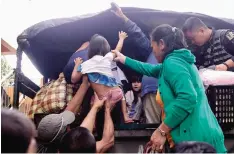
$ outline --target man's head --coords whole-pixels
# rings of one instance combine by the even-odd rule
[[[216,153],[216,151],[214,147],[204,142],[195,142],[189,141],[191,142],[184,142],[180,143],[175,146],[175,153]]]
[[[72,123],[75,119],[75,116],[73,112],[65,110],[65,111],[59,114],[51,114],[44,117],[40,122],[37,129],[38,131],[38,139],[42,142],[47,144],[50,143],[57,143],[61,138],[63,136],[67,129],[67,126]]]
[[[35,139],[36,133],[35,127],[31,120],[27,118],[24,114],[19,112],[15,110],[2,109],[1,112],[1,137],[2,141],[1,145],[2,151],[0,152],[7,153],[35,153],[36,151],[36,143]]]
[[[210,29],[198,18],[194,17],[189,17],[185,22],[182,29],[187,40],[188,41],[193,44],[198,46],[202,46],[203,45],[207,42],[210,37],[210,32],[209,34]]]
[[[96,153],[96,142],[94,136],[92,135],[88,129],[82,127],[78,127],[74,129],[73,129],[66,134],[64,136],[61,140],[61,142],[59,152],[64,153]]]

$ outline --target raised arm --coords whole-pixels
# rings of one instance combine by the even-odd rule
[[[83,101],[83,99],[90,85],[89,86],[88,78],[87,76],[83,76],[83,80],[82,83],[79,88],[75,95],[72,99],[67,105],[66,109],[64,110],[68,110],[74,113],[75,114],[77,113]]]
[[[120,32],[119,33],[119,40],[117,45],[115,49],[115,50],[119,50],[117,51],[121,52],[123,45],[124,41],[128,36],[126,35],[128,34],[122,31]]]
[[[75,65],[73,70],[71,78],[71,82],[74,84],[78,82],[82,76],[82,74],[79,70],[78,72],[78,69],[83,61],[81,58],[76,58],[74,61]]]
[[[115,3],[111,3],[112,7],[112,12],[120,19],[124,22],[124,26],[125,30],[128,34],[130,38],[134,41],[136,45],[140,48],[141,52],[139,54],[147,59],[150,54],[152,51],[150,40],[148,38],[136,24],[129,19],[128,18],[122,11],[120,7]]]
[[[103,136],[101,140],[96,143],[96,150],[97,148],[96,152],[99,153],[103,153],[107,151],[108,149],[114,145],[114,126],[111,116],[111,111],[113,104],[109,103],[111,102],[106,101],[105,104],[105,120],[104,125]]]
[[[95,93],[95,97],[93,105],[87,116],[85,118],[80,126],[83,127],[87,128],[91,133],[93,132],[93,128],[95,123],[96,115],[99,110],[99,108],[101,108],[103,106],[105,99],[101,100],[99,100],[97,95]]]

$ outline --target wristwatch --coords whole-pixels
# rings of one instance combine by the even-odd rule
[[[227,68],[228,70],[229,68],[228,64],[224,62],[225,63],[221,63],[224,64]]]
[[[159,128],[157,128],[161,135],[164,137],[166,136],[166,132],[162,130]]]

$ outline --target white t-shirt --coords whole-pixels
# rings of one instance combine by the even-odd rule
[[[121,80],[125,80],[128,82],[127,78],[126,77],[122,71],[113,60],[114,58],[114,54],[110,52],[103,56],[97,55],[88,60],[81,64],[81,72],[82,74],[91,73],[99,73],[105,75],[109,77],[115,78],[118,84],[122,85]]]
[[[93,73],[99,73],[107,76],[110,77],[114,78],[114,76],[112,72],[112,67],[114,62],[113,60],[114,56],[113,53],[109,52],[104,57],[99,55],[97,55],[88,60],[81,64],[81,72],[82,74]]]

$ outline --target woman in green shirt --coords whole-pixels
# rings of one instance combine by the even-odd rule
[[[149,64],[137,61],[125,56],[117,51],[113,51],[118,56],[114,59],[124,64],[134,70],[142,74],[153,77],[158,78],[158,89],[160,97],[163,103],[163,111],[165,115],[163,121],[151,136],[152,149],[157,151],[163,149],[166,140],[166,136],[171,136],[174,143],[176,144],[183,141],[199,141],[206,142],[214,146],[217,152],[226,152],[223,133],[209,105],[202,82],[199,76],[198,71],[195,65],[195,57],[189,50],[185,49],[187,46],[182,31],[169,25],[160,25],[154,29],[151,35],[151,44],[155,56],[160,64],[156,65]]]

